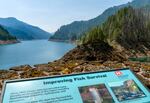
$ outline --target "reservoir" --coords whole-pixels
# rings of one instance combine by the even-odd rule
[[[21,43],[5,45],[0,45],[0,69],[9,69],[11,67],[22,65],[28,64],[32,66],[36,64],[38,64],[47,63],[61,58],[62,56],[75,47],[75,45],[70,43],[56,42],[49,41],[45,40],[35,40],[31,41],[21,41]]]

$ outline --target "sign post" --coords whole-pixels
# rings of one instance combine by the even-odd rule
[[[2,93],[1,103],[123,103],[150,103],[150,93],[148,89],[137,79],[133,72],[129,69],[119,69],[121,70],[102,71],[98,72],[86,73],[77,74],[60,76],[50,77],[36,78],[30,79],[18,80],[6,81],[4,85],[4,87]]]

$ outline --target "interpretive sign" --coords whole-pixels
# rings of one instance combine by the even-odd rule
[[[129,69],[118,69],[120,70],[115,70],[99,72],[86,73],[61,76],[51,77],[38,78],[21,80],[7,81],[5,82],[3,90],[1,103],[150,103],[150,93],[148,89],[137,79],[133,72]]]

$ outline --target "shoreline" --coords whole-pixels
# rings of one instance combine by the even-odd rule
[[[0,45],[4,45],[11,44],[20,43],[20,41],[16,40],[8,40],[6,41],[0,40]]]
[[[69,43],[76,44],[76,42],[75,41],[65,40],[53,39],[48,39],[48,41],[56,42],[60,42]]]
[[[0,71],[4,71],[2,70],[6,71],[4,70],[8,71],[12,69],[12,68],[16,68],[28,65],[33,68],[36,68],[36,66],[46,64],[52,63],[58,61],[62,60],[61,59],[57,59],[59,60],[56,60],[46,63],[33,64],[31,65],[27,64],[23,64],[19,65],[6,68],[0,68]],[[142,64],[143,62],[143,64],[148,63],[150,63],[149,61],[142,62],[137,60],[133,61],[135,60],[130,60],[130,57],[129,60],[126,62],[134,62],[132,63],[137,62],[138,62]],[[140,57],[136,57],[133,59],[138,59]],[[146,57],[149,58],[150,58],[150,56]],[[145,58],[144,56],[143,58]],[[142,57],[141,56],[141,58],[142,58]],[[80,60],[79,59],[79,61],[80,61]],[[90,62],[90,61],[89,60],[89,62]],[[98,61],[97,60],[97,62],[98,62]],[[107,62],[107,61],[106,60],[106,62]]]

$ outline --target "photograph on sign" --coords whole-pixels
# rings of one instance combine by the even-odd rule
[[[146,95],[144,93],[133,80],[125,80],[127,81],[122,81],[118,82],[108,83],[115,95],[120,102],[122,101],[134,99],[139,98],[145,97]]]
[[[100,85],[96,85],[81,87],[79,87],[80,94],[82,98],[83,102],[84,103],[114,103],[114,101],[108,90],[105,85],[106,84],[98,84]]]

